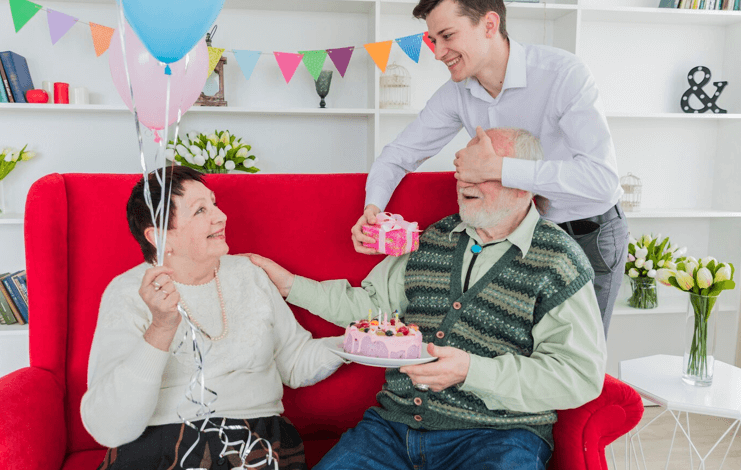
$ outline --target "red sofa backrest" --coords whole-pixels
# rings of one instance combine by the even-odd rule
[[[68,425],[67,450],[71,452],[101,447],[83,429],[79,412],[80,401],[86,389],[87,364],[101,296],[113,277],[144,261],[139,248],[128,230],[124,209],[131,190],[140,175],[78,174],[51,174],[33,184],[27,199],[25,221],[25,236],[31,316],[30,327],[30,365],[50,370],[66,389],[65,405]],[[326,175],[210,175],[205,182],[215,193],[220,207],[227,215],[227,240],[232,254],[254,252],[271,258],[293,272],[317,280],[345,278],[356,286],[382,257],[356,254],[350,240],[350,229],[362,212],[366,174],[330,174]],[[307,440],[333,439],[360,420],[364,410],[375,404],[375,394],[382,387],[384,370],[351,364],[317,385],[296,390],[287,389],[283,400],[287,416]],[[458,210],[453,173],[415,173],[407,176],[392,198],[388,210],[420,224],[421,229]],[[343,330],[301,309],[292,307],[300,323],[318,337],[341,334]]]

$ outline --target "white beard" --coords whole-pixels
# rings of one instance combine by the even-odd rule
[[[497,226],[512,213],[513,208],[511,207],[502,208],[494,212],[488,212],[482,209],[473,211],[467,210],[461,206],[460,214],[461,220],[468,225],[474,228],[479,228],[484,229],[493,228]]]

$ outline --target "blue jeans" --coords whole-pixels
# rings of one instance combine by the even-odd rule
[[[358,426],[344,433],[339,441],[313,469],[318,470],[385,469],[404,470],[543,470],[552,452],[545,441],[533,433],[524,429],[498,430],[484,428],[443,431],[415,430],[403,424],[383,420],[374,410],[367,410]]]

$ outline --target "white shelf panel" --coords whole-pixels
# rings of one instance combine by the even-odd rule
[[[629,7],[597,8],[584,6],[582,10],[582,19],[586,21],[624,23],[667,24],[702,25],[727,26],[741,23],[741,12],[735,11],[718,11],[657,8]]]
[[[236,107],[216,107],[192,106],[185,115],[189,113],[240,114],[279,115],[308,115],[315,116],[319,115],[334,116],[371,116],[375,115],[375,110],[363,108],[298,108],[294,109],[286,108],[255,109]],[[122,105],[68,105],[46,104],[8,104],[2,103],[0,107],[0,111],[35,112],[92,112],[111,113],[129,112],[128,108]]]
[[[23,214],[13,213],[4,213],[0,215],[0,225],[23,224],[24,220]]]
[[[737,218],[741,217],[741,212],[727,211],[701,210],[697,209],[641,209],[640,211],[634,212],[624,212],[629,219],[650,218]]]
[[[616,302],[613,311],[613,315],[639,315],[662,314],[685,314],[688,307],[688,294],[672,295],[666,295],[662,296],[659,290],[658,307],[651,309],[638,309],[628,306],[627,298],[619,298]],[[729,295],[727,299],[721,294],[717,312],[723,314],[729,313],[736,314],[736,309],[732,304],[732,300]]]
[[[729,113],[724,114],[702,113],[641,113],[619,112],[607,112],[605,117],[610,118],[641,119],[701,119],[712,120],[717,119],[728,120],[741,119],[741,114]]]
[[[546,3],[527,3],[507,2],[506,0],[507,18],[520,19],[541,19],[554,20],[575,12],[578,7],[574,4]],[[404,15],[411,18],[414,7],[418,4],[418,0],[381,0],[381,14],[396,15]]]
[[[15,324],[13,325],[0,325],[0,337],[7,336],[27,336],[29,331],[29,324],[23,325],[19,325]]]
[[[225,0],[224,9],[238,9],[291,11],[324,12],[365,13],[371,11],[374,7],[374,0],[265,0]],[[106,4],[114,6],[116,3],[111,0],[54,0],[59,3]]]

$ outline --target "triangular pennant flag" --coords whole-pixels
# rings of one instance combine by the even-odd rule
[[[312,51],[299,51],[299,54],[303,54],[303,58],[302,60],[307,69],[314,79],[316,81],[318,78],[323,66],[326,59],[327,54],[327,50],[316,50]]]
[[[398,38],[395,40],[404,52],[413,60],[418,64],[422,40],[422,33],[413,35],[400,38]]]
[[[42,6],[31,2],[27,0],[10,0],[10,5],[11,13],[16,32],[17,33],[38,11],[42,9]]]
[[[299,54],[279,52],[274,52],[274,55],[286,82],[289,83],[302,59],[303,55]]]
[[[353,52],[354,50],[354,46],[344,47],[345,48],[328,49],[327,52],[330,58],[334,64],[341,76],[343,77],[346,71]]]
[[[261,55],[261,51],[238,50],[234,50],[233,52],[243,74],[248,81],[254,69],[257,62]]]
[[[96,54],[98,57],[104,53],[109,47],[112,36],[115,30],[111,28],[90,22],[90,28]]]
[[[210,77],[222,56],[225,49],[223,48],[218,48],[208,47],[209,58],[208,73],[207,77]]]
[[[392,40],[388,40],[388,41],[366,44],[364,46],[371,57],[382,72],[385,72],[393,42]]]
[[[433,44],[429,38],[428,33],[429,32],[424,32],[423,36],[423,40],[434,54],[435,49],[435,45]]]
[[[47,16],[52,45],[53,45],[62,37],[74,26],[78,19],[63,13],[51,9],[47,9]]]

